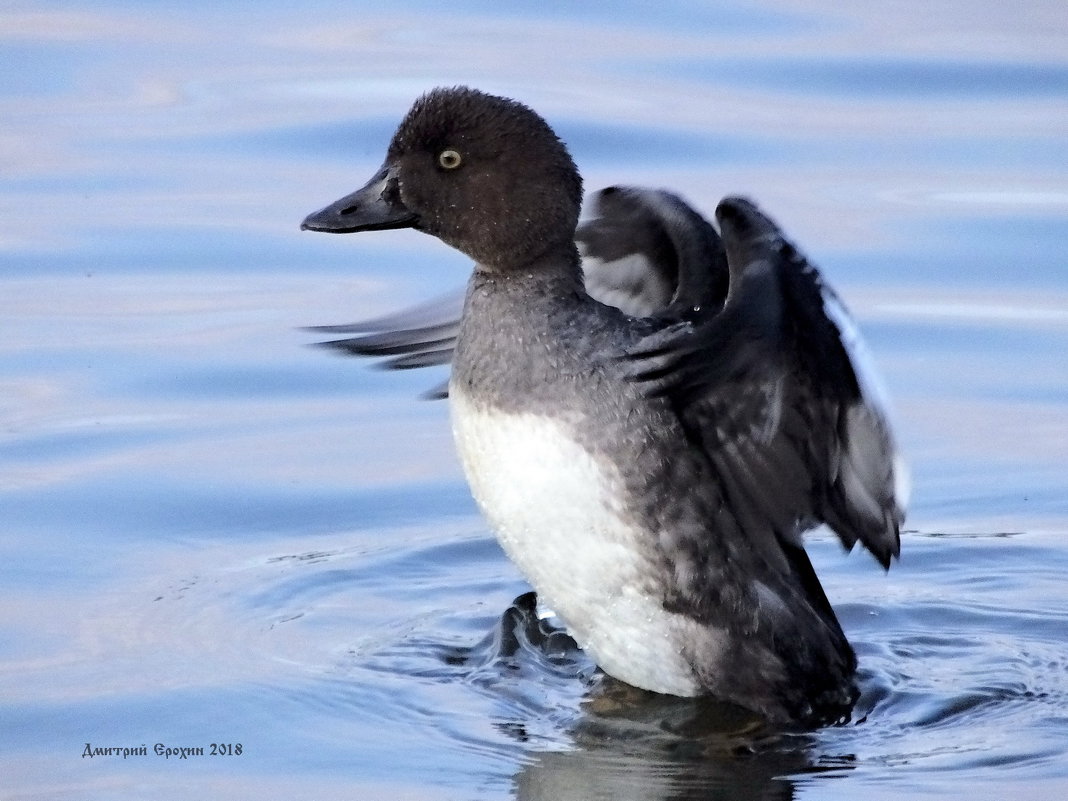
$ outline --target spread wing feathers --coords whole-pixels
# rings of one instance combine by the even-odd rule
[[[664,314],[686,320],[697,311],[722,305],[727,289],[727,266],[719,236],[714,227],[677,195],[663,190],[618,186],[600,190],[591,197],[586,210],[591,215],[578,226],[576,240],[583,258],[584,281],[589,295],[636,318]]]
[[[610,187],[593,194],[588,203],[589,218],[579,226],[575,238],[583,257],[584,278],[589,295],[634,317],[668,312],[680,320],[698,309],[722,304],[727,284],[727,268],[716,229],[680,198],[665,191],[632,187]],[[454,291],[397,313],[357,323],[309,328],[323,333],[359,335],[317,343],[344,353],[383,359],[378,365],[387,369],[409,369],[451,363],[463,307],[463,291]],[[423,396],[429,398],[444,398],[448,387],[438,386]]]
[[[747,200],[728,197],[717,209],[730,275],[729,294],[721,312],[666,327],[642,340],[629,354],[631,377],[647,383],[649,394],[671,397],[691,438],[701,442],[746,530],[760,531],[769,525],[783,541],[794,541],[797,533],[820,522],[827,523],[849,549],[859,540],[886,568],[898,554],[904,499],[899,497],[901,463],[896,454],[887,415],[870,366],[862,360],[859,337],[841,302],[823,282],[817,270],[785,239],[775,224]]]
[[[360,336],[325,341],[317,344],[355,355],[387,358],[379,366],[391,369],[407,369],[445,364],[451,361],[463,306],[463,291],[453,291],[397,313],[365,321],[342,325],[313,327],[308,330],[334,334],[359,334]]]

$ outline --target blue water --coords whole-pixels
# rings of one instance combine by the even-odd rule
[[[702,4],[268,3],[10,3],[0,15],[0,793],[4,799],[333,798],[507,799],[674,798],[854,799],[1059,797],[1068,793],[1068,110],[1068,20],[1061,2],[960,2],[845,8],[831,2]],[[299,233],[302,216],[361,184],[379,163],[393,126],[421,90],[461,81],[515,97],[539,109],[569,143],[591,189],[619,182],[671,187],[709,214],[724,193],[751,193],[822,268],[858,318],[892,393],[915,488],[900,561],[885,576],[870,558],[817,533],[809,550],[861,661],[863,694],[852,724],[801,735],[747,728],[700,704],[638,697],[604,680],[578,652],[542,647],[509,605],[528,589],[477,514],[452,451],[445,406],[416,399],[444,373],[385,373],[307,346],[315,337],[299,328],[377,315],[463,283],[467,260],[414,231],[332,238]],[[206,749],[183,760],[155,755],[153,746]],[[84,756],[87,747],[147,750]]]

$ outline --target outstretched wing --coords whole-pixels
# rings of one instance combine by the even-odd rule
[[[325,341],[317,344],[356,355],[388,358],[380,365],[392,369],[407,369],[450,363],[463,307],[464,293],[456,290],[405,310],[377,318],[348,324],[311,327],[307,330],[333,334],[359,334],[360,336]]]
[[[727,290],[727,267],[719,235],[709,222],[677,195],[663,190],[620,186],[606,188],[594,194],[587,205],[589,214],[576,230],[576,240],[583,258],[584,282],[589,295],[634,317],[663,316],[685,320],[696,313],[721,307]]]
[[[863,357],[859,335],[843,305],[816,270],[784,237],[776,225],[747,200],[729,197],[716,209],[730,273],[730,288],[722,311],[664,328],[644,339],[631,353],[633,377],[648,383],[649,393],[672,397],[692,438],[700,443],[713,464],[746,530],[757,531],[771,527],[786,544],[798,533],[815,523],[826,522],[849,548],[859,540],[886,568],[899,551],[899,529],[904,517],[904,466],[897,454],[884,401],[870,364]]]
[[[384,359],[377,364],[384,369],[411,369],[451,363],[463,308],[464,294],[462,290],[456,290],[396,313],[364,321],[341,325],[308,327],[308,330],[332,334],[358,334],[358,336],[327,340],[315,344],[348,354]],[[445,398],[449,392],[446,381],[423,393],[422,397],[432,400]]]

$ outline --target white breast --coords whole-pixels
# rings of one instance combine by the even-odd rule
[[[590,454],[554,419],[534,413],[509,413],[474,402],[455,385],[450,387],[450,405],[457,448],[475,498],[504,549],[547,604],[561,617],[580,646],[610,675],[644,689],[684,696],[697,694],[700,689],[680,646],[693,640],[695,623],[690,618],[664,611],[656,583],[661,572],[648,545],[655,534],[643,530],[620,510],[618,500],[623,483],[614,466]]]

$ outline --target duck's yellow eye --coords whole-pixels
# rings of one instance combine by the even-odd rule
[[[438,158],[438,162],[441,167],[447,170],[452,170],[458,168],[462,162],[462,158],[459,152],[453,149],[446,149],[439,154]]]

